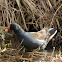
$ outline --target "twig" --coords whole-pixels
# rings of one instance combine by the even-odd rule
[[[50,10],[48,9],[43,1],[39,1],[42,3],[43,7],[44,8],[46,12]]]
[[[53,55],[54,55],[55,47],[53,47],[53,51],[51,56],[50,61],[51,62]]]
[[[61,30],[61,29],[58,19],[56,19],[56,20],[59,30]]]
[[[23,39],[17,48],[18,50],[19,48],[24,40],[25,39]]]
[[[32,52],[35,52],[37,51],[40,50],[40,47],[39,47]]]
[[[47,1],[48,5],[49,3],[50,8],[53,8],[51,2],[48,0]]]
[[[18,54],[24,47],[23,45],[18,51]]]
[[[8,16],[9,13],[7,9],[8,9],[8,7],[7,0],[5,0],[6,7],[7,17],[7,24],[9,27],[9,22],[8,19],[9,21]]]
[[[53,20],[56,14],[60,8],[61,8],[62,4],[61,4],[54,14],[52,20],[50,24],[50,28],[52,24],[54,20]]]
[[[28,29],[26,25],[25,21],[21,8],[20,2],[21,1],[17,0],[16,1],[19,7],[21,14],[24,24],[25,27],[28,32]]]

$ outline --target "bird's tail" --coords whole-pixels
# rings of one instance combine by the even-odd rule
[[[50,28],[49,31],[50,35],[51,35],[49,39],[50,41],[52,39],[57,32],[57,30],[53,28]]]

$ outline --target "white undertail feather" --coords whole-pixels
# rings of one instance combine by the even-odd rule
[[[57,32],[57,29],[54,34],[50,36],[49,41],[50,41]],[[52,27],[50,30],[49,28],[49,31],[53,29]]]

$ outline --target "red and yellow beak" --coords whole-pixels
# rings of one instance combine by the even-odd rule
[[[9,31],[10,29],[10,24],[9,26],[6,30],[5,28],[5,31]]]

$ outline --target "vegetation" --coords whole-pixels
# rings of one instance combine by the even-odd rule
[[[62,60],[62,54],[61,49],[62,51],[62,44],[61,46],[62,40],[62,3],[61,5],[62,1],[62,0],[0,0],[0,62],[6,62],[4,61],[8,62],[6,61],[11,62],[18,62],[16,61],[21,62],[19,61],[24,62],[55,62],[53,61],[58,62],[58,61],[61,62]],[[48,28],[52,27],[56,28],[58,31],[58,32],[54,39],[52,40],[51,44],[57,48],[55,49],[58,49],[59,52],[57,53],[54,52],[55,50],[54,48],[52,53],[38,52],[38,49],[35,50],[31,52],[26,52],[25,48],[23,47],[25,46],[21,46],[21,42],[20,45],[17,41],[19,40],[15,38],[18,37],[12,32],[8,33],[4,31],[5,28],[9,26],[9,24],[14,23],[14,22],[18,23],[25,31],[38,31],[42,29],[44,27],[50,27]],[[30,29],[31,28],[33,29]]]

